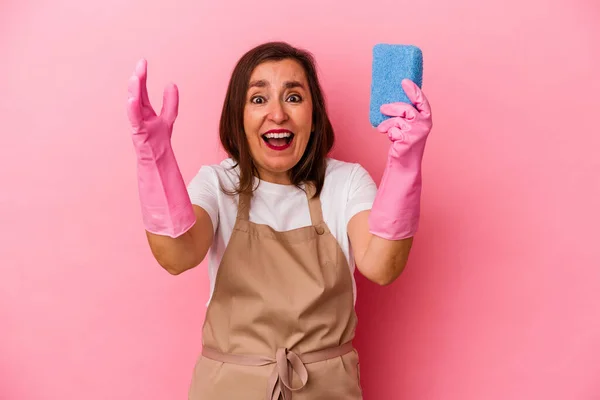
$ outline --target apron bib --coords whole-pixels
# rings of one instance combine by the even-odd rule
[[[313,196],[314,187],[307,184],[307,194],[312,225],[283,232],[276,231],[266,225],[249,222],[250,195],[241,194],[234,229],[218,270],[213,294],[207,310],[203,328],[203,351],[195,367],[188,400],[330,400],[334,398],[361,400],[358,355],[351,342],[354,337],[357,319],[355,315],[351,273],[343,251],[323,220],[320,199]]]

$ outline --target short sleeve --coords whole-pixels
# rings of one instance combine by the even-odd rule
[[[346,218],[346,225],[353,216],[362,211],[369,210],[371,209],[374,202],[377,191],[377,187],[374,181],[366,169],[359,164],[356,164],[350,176],[348,199],[345,218]]]
[[[211,219],[213,227],[213,232],[215,232],[217,228],[219,220],[218,215],[218,191],[219,193],[218,179],[215,171],[210,167],[206,166],[202,166],[199,171],[190,182],[187,187],[188,193],[192,204],[199,206],[205,210],[209,215]]]

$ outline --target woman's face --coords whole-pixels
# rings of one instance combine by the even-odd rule
[[[296,60],[286,59],[279,61],[268,61],[257,66],[251,75],[244,110],[244,128],[252,157],[262,180],[282,184],[290,184],[288,171],[297,164],[304,154],[312,129],[312,118],[313,108],[311,94],[303,67]]]

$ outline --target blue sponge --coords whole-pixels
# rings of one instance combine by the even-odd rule
[[[391,117],[384,115],[380,112],[380,106],[387,103],[398,102],[404,102],[412,104],[402,89],[401,82],[404,78],[410,79],[421,88],[422,86],[423,68],[423,57],[422,52],[418,47],[411,45],[387,44],[376,44],[373,48],[372,79],[371,86],[370,113],[370,123],[374,127],[378,126],[381,122]]]

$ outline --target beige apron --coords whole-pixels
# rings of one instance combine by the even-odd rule
[[[233,232],[218,269],[213,296],[209,304],[203,328],[203,352],[196,365],[189,392],[188,400],[329,400],[334,399],[361,400],[358,355],[351,342],[354,337],[356,324],[351,274],[343,251],[323,220],[320,199],[312,196],[314,189],[312,185],[306,185],[312,225],[283,232],[276,231],[266,225],[249,222],[250,195],[240,195],[238,213]]]

